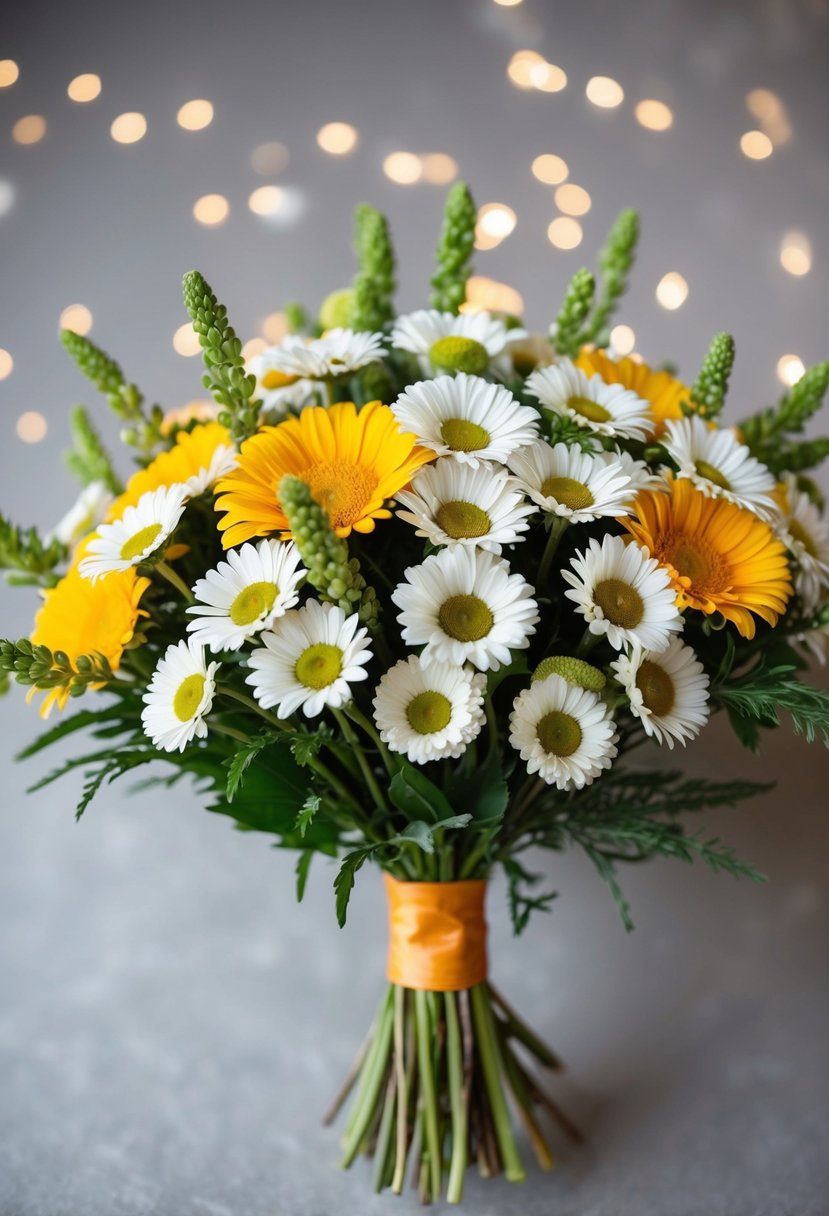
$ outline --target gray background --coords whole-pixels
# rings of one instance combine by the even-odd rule
[[[0,220],[0,344],[15,355],[14,373],[0,385],[4,509],[23,522],[51,525],[75,493],[59,463],[69,405],[87,391],[55,342],[56,319],[67,303],[84,302],[96,318],[91,335],[167,406],[198,396],[198,363],[173,353],[180,272],[197,264],[214,284],[246,338],[289,297],[313,302],[351,276],[349,209],[364,198],[390,212],[401,256],[401,307],[422,305],[444,188],[395,186],[382,176],[382,158],[393,149],[449,152],[481,201],[504,201],[518,212],[517,231],[495,251],[478,255],[478,269],[520,288],[532,327],[547,324],[566,279],[592,252],[621,205],[640,207],[645,229],[637,276],[622,313],[645,356],[674,358],[690,378],[713,331],[731,327],[740,349],[730,408],[732,418],[775,397],[777,357],[794,351],[808,364],[827,355],[827,3],[525,3],[506,10],[487,0],[280,4],[52,5],[31,1],[4,14],[0,54],[19,61],[21,80],[0,94],[1,177],[15,186],[16,206]],[[5,770],[0,827],[0,1216],[240,1216],[415,1211],[415,1196],[368,1198],[368,1171],[338,1172],[336,1136],[317,1121],[365,1029],[382,985],[383,925],[378,877],[362,874],[345,934],[334,924],[330,865],[316,865],[304,908],[293,905],[292,860],[202,811],[188,794],[127,796],[117,786],[75,827],[71,781],[27,799],[23,789],[60,755]],[[512,946],[499,885],[491,894],[493,977],[569,1062],[553,1090],[589,1131],[587,1150],[562,1149],[557,1174],[517,1187],[468,1179],[471,1212],[601,1216],[816,1216],[828,1206],[825,752],[778,732],[757,761],[738,749],[719,722],[681,759],[692,772],[781,778],[779,792],[706,821],[772,877],[759,889],[665,862],[624,875],[639,931],[626,937],[603,887],[575,854],[544,863],[563,898]],[[581,249],[563,254],[546,241],[553,191],[532,179],[529,164],[540,151],[561,154],[594,199]],[[288,145],[291,163],[275,181],[299,191],[303,207],[292,227],[270,226],[248,212],[253,147],[274,138]],[[763,163],[739,154],[748,88],[773,88],[787,104],[794,137]],[[505,77],[511,53],[532,46],[569,73],[564,93],[518,92]],[[16,691],[0,705],[3,759],[37,732],[37,718]],[[812,273],[795,280],[778,266],[779,240],[790,227],[808,232],[815,252]],[[317,149],[315,131],[328,120],[351,121],[361,134],[355,154],[335,159]],[[633,120],[633,102],[649,95],[669,102],[676,117],[671,132],[648,133]],[[620,79],[627,96],[619,110],[599,111],[584,100],[585,80],[598,73]],[[201,229],[190,216],[195,198],[216,190],[230,198],[231,218],[218,230]],[[113,144],[108,124],[125,109],[145,112],[149,133],[134,147]],[[192,96],[212,99],[217,117],[202,133],[181,132],[174,114]],[[691,295],[677,313],[658,308],[653,288],[667,270],[684,273]],[[29,629],[33,597],[1,590],[4,635]],[[84,70],[101,74],[104,92],[89,106],[68,102],[66,83]],[[11,124],[31,112],[47,116],[48,136],[31,148],[12,143]],[[50,432],[39,446],[19,442],[14,423],[29,408],[45,414]]]

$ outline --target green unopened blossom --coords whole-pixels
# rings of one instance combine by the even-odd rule
[[[572,685],[598,693],[606,686],[606,678],[599,669],[583,660],[568,656],[551,656],[542,660],[532,674],[531,683],[541,680],[556,674]]]
[[[718,333],[712,340],[697,378],[691,391],[692,400],[706,418],[716,417],[724,406],[735,355],[735,345],[733,337],[727,333]]]

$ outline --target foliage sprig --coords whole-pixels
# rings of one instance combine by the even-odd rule
[[[634,262],[639,236],[639,216],[632,208],[621,211],[611,228],[598,258],[601,289],[592,315],[580,334],[580,344],[593,343],[601,347],[608,345],[610,324],[619,301],[627,289],[629,278]]]
[[[380,331],[390,323],[394,317],[395,257],[387,220],[379,211],[364,203],[355,211],[355,249],[358,259],[359,268],[353,282],[351,306],[351,325],[355,330]]]
[[[735,356],[735,342],[731,335],[723,332],[715,335],[711,342],[698,375],[691,390],[691,397],[699,412],[708,420],[717,417],[724,407]]]
[[[778,404],[741,421],[739,428],[752,453],[776,474],[786,471],[797,473],[816,466],[829,456],[829,436],[799,441],[790,438],[803,434],[806,424],[821,407],[829,385],[829,361],[824,361],[811,367],[780,400]]]
[[[477,219],[477,210],[468,185],[459,181],[450,189],[445,205],[442,230],[436,254],[436,270],[432,278],[431,307],[457,315],[466,298],[466,284],[472,272],[472,260]]]
[[[585,321],[591,310],[595,295],[595,280],[593,275],[586,267],[575,272],[569,283],[555,322],[553,344],[558,354],[573,357],[577,355],[582,342]]]
[[[101,481],[115,496],[121,493],[123,486],[116,472],[112,461],[86,408],[79,405],[74,408],[70,415],[70,428],[74,446],[65,453],[66,465],[84,486]]]
[[[59,579],[54,570],[68,558],[68,547],[57,539],[43,539],[36,528],[23,529],[0,515],[0,569],[7,571],[7,581],[15,585],[26,585],[53,586]]]
[[[147,411],[144,397],[137,385],[128,381],[118,363],[88,339],[70,330],[64,329],[60,333],[61,342],[79,369],[106,398],[111,410],[126,424],[122,434],[123,441],[145,454],[150,453],[160,440],[163,412],[160,406],[154,405]]]

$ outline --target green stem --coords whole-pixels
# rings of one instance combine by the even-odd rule
[[[213,720],[210,723],[210,729],[233,738],[245,744],[250,743],[250,738],[240,730],[220,723]]]
[[[395,1095],[396,1077],[393,1071],[389,1077],[386,1088],[383,1109],[380,1121],[375,1149],[374,1182],[374,1189],[376,1193],[380,1193],[386,1184],[388,1160],[392,1137],[395,1108]]]
[[[576,650],[576,657],[583,658],[601,641],[603,635],[592,633],[589,628],[585,630]]]
[[[188,603],[192,604],[195,598],[187,585],[165,560],[160,560],[152,567],[167,580],[171,585],[177,589]]]
[[[281,720],[275,715],[266,710],[254,699],[224,683],[220,683],[215,686],[219,694],[232,699],[245,706],[262,718],[275,728],[283,731],[291,729],[289,724]]]
[[[461,867],[459,878],[462,880],[473,877],[476,869],[483,861],[487,854],[491,843],[489,832],[484,832],[481,836],[477,844],[469,854]]]
[[[484,706],[489,736],[489,740],[487,757],[490,761],[497,750],[498,744],[498,727],[491,696],[487,694],[484,701]]]
[[[447,1189],[447,1202],[461,1203],[464,1178],[467,1165],[468,1127],[468,1108],[467,1097],[464,1091],[463,1062],[460,1029],[455,992],[444,993],[446,1014],[448,1077],[452,1126],[452,1148]]]
[[[473,1016],[475,1024],[477,1044],[496,1137],[506,1176],[509,1181],[517,1182],[525,1180],[525,1173],[516,1145],[501,1081],[503,1067],[496,1035],[493,1016],[485,984],[478,984],[470,990]]]
[[[378,751],[389,774],[393,776],[397,770],[391,759],[389,752],[372,723],[351,703],[344,711],[351,720],[361,727],[372,740]]]
[[[385,1077],[393,1030],[393,986],[390,985],[379,1016],[377,1033],[367,1056],[351,1121],[346,1133],[343,1148],[342,1168],[349,1168],[360,1149],[361,1144],[375,1114],[377,1101]]]
[[[435,1202],[440,1198],[442,1175],[441,1149],[438,1128],[438,1113],[434,1069],[431,1052],[433,1037],[430,1021],[427,992],[419,989],[415,991],[415,1010],[419,1069],[422,1098],[426,1148],[428,1153],[431,1197]]]
[[[332,709],[332,713],[339,724],[345,738],[352,746],[363,777],[378,809],[385,813],[388,813],[388,806],[369,764],[364,752],[357,739],[344,713],[338,709]]]
[[[569,524],[569,520],[563,517],[554,516],[550,517],[549,533],[546,546],[537,573],[535,585],[539,591],[543,591],[552,562],[560,541]]]
[[[394,986],[394,1057],[397,1082],[396,1087],[397,1113],[395,1166],[391,1185],[394,1193],[401,1194],[405,1181],[408,1144],[408,1088],[405,1064],[405,1044],[404,1040],[405,1026],[405,1010],[406,992],[401,986]]]

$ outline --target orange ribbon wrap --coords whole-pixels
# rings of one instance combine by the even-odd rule
[[[388,907],[389,941],[387,977],[391,982],[407,988],[439,992],[456,991],[473,987],[485,980],[487,975],[486,924],[484,912],[486,879],[450,882],[401,882],[385,872],[384,877]]]

